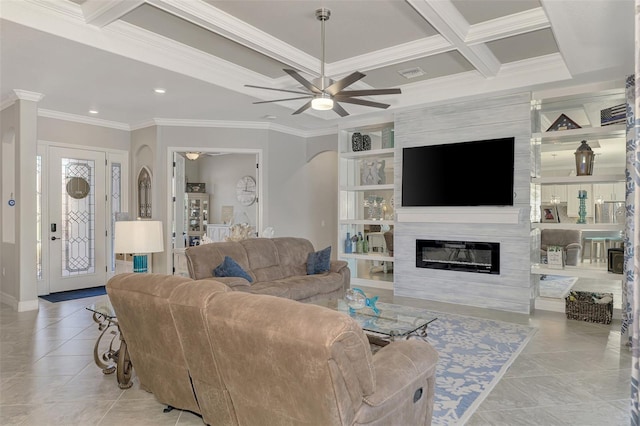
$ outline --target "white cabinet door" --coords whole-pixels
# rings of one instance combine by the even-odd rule
[[[551,185],[547,184],[543,184],[541,187],[541,201],[544,203],[551,203],[555,197],[559,202],[567,202],[567,185],[563,184],[557,184]]]

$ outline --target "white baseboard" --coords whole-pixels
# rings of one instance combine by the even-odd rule
[[[32,300],[22,301],[18,301],[15,297],[4,292],[0,292],[0,302],[6,304],[10,306],[15,310],[19,312],[31,311],[39,309],[39,303],[38,299]]]

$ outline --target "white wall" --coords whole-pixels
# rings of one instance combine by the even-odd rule
[[[336,181],[337,169],[332,163],[331,154],[326,157],[322,153],[307,163],[308,153],[307,141],[301,137],[269,130],[255,129],[159,126],[157,131],[158,147],[157,169],[154,178],[160,192],[166,194],[159,202],[164,213],[159,220],[168,220],[167,213],[170,208],[168,198],[170,193],[167,154],[170,146],[182,151],[195,150],[200,147],[210,151],[223,150],[258,150],[262,152],[263,181],[262,188],[263,227],[274,226],[276,236],[298,236],[310,239],[315,247],[325,247],[335,241],[335,222],[331,226],[329,221],[336,216],[337,206],[337,185]],[[169,274],[170,263],[165,253],[154,258],[154,271],[157,264]],[[329,192],[317,191],[317,182],[324,188]],[[325,219],[325,227],[320,226]],[[337,140],[337,135],[332,136]]]
[[[209,223],[223,223],[221,217],[221,206],[234,206],[234,213],[245,212],[249,218],[249,222],[252,226],[256,226],[257,210],[257,202],[250,206],[241,206],[236,197],[236,183],[241,177],[248,175],[257,180],[256,171],[256,154],[224,154],[213,156],[204,156],[197,160],[199,173],[197,181],[206,183],[206,189],[210,196],[210,216]],[[263,229],[257,229],[259,233]]]

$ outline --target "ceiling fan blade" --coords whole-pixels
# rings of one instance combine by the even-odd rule
[[[379,89],[359,90],[345,91],[341,91],[336,95],[349,97],[358,96],[363,96],[382,95],[397,94],[401,94],[401,89],[397,88],[391,88],[387,89]]]
[[[303,99],[307,99],[312,96],[308,95],[306,96],[298,97],[281,99],[273,100],[261,101],[253,102],[253,104],[260,104],[276,102],[286,101]]]
[[[365,77],[365,74],[356,71],[351,74],[347,76],[342,79],[335,82],[326,88],[324,91],[332,95],[339,93],[342,89]]]
[[[305,104],[297,110],[292,113],[292,115],[300,114],[311,107],[311,100]]]
[[[283,70],[302,85],[313,93],[321,93],[321,90],[314,85],[310,82],[303,78],[299,73],[294,70],[290,69],[283,69]]]
[[[290,93],[303,94],[309,94],[305,92],[291,90],[268,87],[251,85],[245,85],[245,87],[256,88],[269,90],[276,91],[286,92]]]
[[[348,116],[349,114],[343,107],[338,104],[338,102],[334,102],[333,110],[337,113],[342,117]]]
[[[347,103],[356,104],[366,106],[386,109],[391,105],[387,104],[360,99],[347,97],[344,98],[338,95],[334,97],[335,102],[336,101]]]

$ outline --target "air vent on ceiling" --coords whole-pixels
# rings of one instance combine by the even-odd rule
[[[419,67],[412,67],[414,68],[410,68],[398,71],[399,74],[408,79],[410,79],[418,77],[425,75],[425,72]]]

